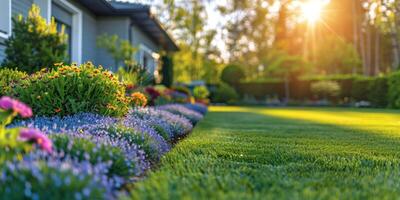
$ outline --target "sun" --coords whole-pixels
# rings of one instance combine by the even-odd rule
[[[312,23],[313,24],[317,22],[321,17],[324,7],[325,6],[327,2],[323,0],[309,0],[305,2],[304,2],[301,7],[301,13],[303,17],[308,23]]]

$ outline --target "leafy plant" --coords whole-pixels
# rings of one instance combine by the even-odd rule
[[[193,95],[195,99],[207,99],[210,94],[207,88],[208,87],[202,86],[198,86],[193,89]]]
[[[80,66],[64,66],[48,71],[43,71],[36,73],[24,81],[17,84],[12,94],[31,106],[36,114],[48,116],[55,115],[64,116],[82,112],[88,112],[97,113],[110,116],[121,116],[127,113],[129,100],[125,96],[125,88],[111,73],[101,67],[97,68],[91,63],[87,63]]]
[[[340,93],[340,87],[338,83],[333,81],[320,81],[311,84],[311,90],[313,94],[320,98],[325,99],[332,99],[337,97]]]
[[[104,34],[97,37],[97,46],[101,48],[104,48],[111,56],[114,60],[115,64],[115,67],[119,68],[122,62],[124,64],[134,62],[133,58],[133,54],[137,51],[137,48],[133,47],[130,42],[129,40],[124,40],[119,38],[118,35],[110,35]]]
[[[245,76],[244,70],[238,65],[234,64],[229,64],[231,65],[227,65],[223,70],[221,76],[221,80],[226,83],[232,85],[234,85],[240,82]]]
[[[222,103],[233,103],[238,100],[239,97],[235,89],[227,84],[223,83],[221,83],[218,88],[215,94],[214,100],[217,102]]]
[[[11,37],[5,41],[6,50],[5,51],[6,56],[2,65],[9,68],[15,68],[30,73],[40,70],[42,68],[52,68],[54,63],[64,62],[66,59],[67,48],[66,39],[67,37],[64,33],[64,31],[58,32],[54,18],[52,19],[50,23],[46,23],[46,20],[40,14],[40,8],[34,4],[29,12],[28,16],[25,20],[21,15],[13,19],[13,33]]]
[[[388,91],[388,96],[389,106],[393,108],[400,108],[400,72],[395,72],[389,76],[388,83],[389,88]]]
[[[23,79],[26,79],[28,75],[24,72],[12,69],[4,68],[5,69],[0,69],[0,96],[3,96],[10,92],[12,88],[12,85],[18,82]]]

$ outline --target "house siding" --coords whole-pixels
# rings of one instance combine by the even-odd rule
[[[12,0],[12,16],[13,16],[21,14],[25,17],[27,17],[30,9],[33,3],[33,0]]]
[[[21,14],[25,17],[29,16],[28,15],[28,13],[33,3],[33,0],[12,0],[11,5],[12,16],[16,16],[20,14]],[[5,52],[4,39],[2,38],[0,38],[0,64],[2,63],[5,58]],[[3,20],[2,18],[1,20]]]
[[[100,17],[98,18],[97,19],[97,35],[107,34],[110,35],[117,35],[120,39],[129,40],[129,35],[130,19],[127,17]],[[119,68],[118,67],[117,65],[116,67],[113,59],[104,49],[98,48],[97,47],[96,64],[100,64],[104,67],[110,70],[115,71]]]
[[[145,46],[153,52],[159,52],[160,49],[158,45],[151,40],[146,34],[142,32],[138,26],[132,24],[131,29],[131,41],[133,46],[138,47],[141,45]],[[144,65],[143,61],[141,60],[142,56],[146,56],[148,62],[146,67],[151,74],[155,74],[154,73],[157,67],[157,60],[156,60],[150,55],[145,52],[141,49],[138,49],[138,51],[135,56],[135,60],[140,64]]]
[[[70,1],[71,5],[72,4],[80,10],[81,10],[82,14],[82,62],[84,63],[90,61],[96,64],[98,63],[96,59],[96,52],[97,48],[96,44],[97,32],[97,19],[95,15],[90,11],[86,8],[79,4],[73,1]]]

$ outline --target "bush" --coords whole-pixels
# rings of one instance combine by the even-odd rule
[[[203,105],[205,104],[196,103],[194,104],[189,103],[182,105],[189,109],[197,112],[203,115],[205,115],[206,114],[208,110],[207,106]]]
[[[218,88],[215,94],[215,96],[214,98],[216,102],[221,103],[233,103],[238,100],[239,97],[237,93],[234,88],[225,83],[221,83]]]
[[[340,93],[340,87],[338,83],[333,81],[320,81],[311,84],[311,90],[313,94],[320,98],[327,99],[332,99],[337,97]]]
[[[392,74],[391,74],[388,79],[388,101],[390,107],[395,108],[400,108],[400,72],[396,72]]]
[[[22,14],[16,18],[13,18],[13,33],[11,37],[5,41],[6,50],[5,51],[6,56],[2,65],[9,68],[15,68],[30,73],[40,70],[42,68],[48,68],[55,67],[54,63],[64,62],[66,59],[67,48],[66,41],[66,36],[63,31],[58,34],[54,18],[48,25],[45,20],[40,14],[40,8],[34,4],[29,12],[27,19],[23,19]]]
[[[90,63],[86,63],[79,67],[73,66],[64,66],[47,72],[43,71],[34,74],[26,80],[16,85],[13,92],[13,95],[30,105],[36,114],[48,116],[55,115],[64,116],[82,112],[98,113],[103,115],[116,116],[124,116],[128,111],[128,105],[129,101],[125,96],[125,88],[110,72],[101,68],[97,68]]]
[[[221,80],[226,83],[230,85],[235,85],[241,81],[245,76],[245,74],[243,70],[239,65],[231,64],[229,65],[227,65],[223,70],[221,76]]]
[[[27,78],[27,74],[23,72],[16,70],[4,68],[5,69],[0,69],[0,96],[4,96],[5,95],[11,91],[12,85],[18,82],[22,79],[23,79]]]
[[[210,94],[207,88],[208,87],[202,86],[198,86],[193,89],[193,95],[195,99],[206,99],[208,98]]]
[[[377,107],[387,107],[388,105],[388,89],[389,89],[387,76],[381,76],[383,77],[379,77],[373,78],[368,86],[368,99],[370,103],[371,101],[372,106]]]
[[[369,100],[368,96],[369,92],[369,87],[371,83],[372,79],[370,78],[363,77],[361,78],[356,78],[353,82],[352,89],[352,93],[351,97],[356,101],[367,101]]]

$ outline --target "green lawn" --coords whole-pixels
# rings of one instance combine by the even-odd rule
[[[382,199],[386,198],[393,199],[400,198],[400,113],[395,111],[366,109],[338,109],[241,107],[211,107],[210,111],[190,136],[181,142],[162,160],[161,167],[150,174],[146,180],[135,184],[132,195],[134,199],[288,199],[362,199],[369,198]]]

